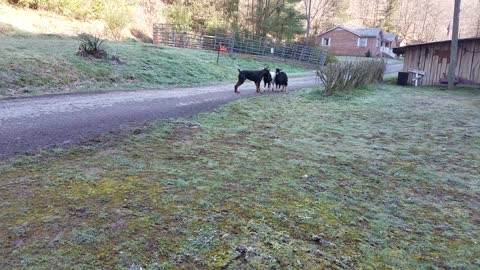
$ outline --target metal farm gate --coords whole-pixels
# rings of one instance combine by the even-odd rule
[[[155,24],[153,31],[154,44],[176,47],[198,49],[217,51],[219,50],[226,51],[232,55],[235,53],[242,54],[281,59],[287,61],[310,65],[317,67],[325,65],[327,58],[327,51],[315,47],[293,43],[283,43],[275,42],[268,38],[254,35],[250,33],[230,31],[223,29],[208,30],[203,27],[185,27],[169,24]]]

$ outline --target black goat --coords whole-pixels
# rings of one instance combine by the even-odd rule
[[[282,86],[281,91],[283,91],[283,89],[286,93],[288,90],[287,91],[288,83],[288,78],[287,74],[280,69],[276,69],[274,83],[277,89]]]
[[[241,71],[239,68],[238,72],[239,71],[238,81],[234,88],[234,92],[239,94],[238,87],[244,83],[247,79],[254,82],[256,86],[256,92],[259,93],[260,91],[260,84],[265,75],[270,73],[270,71],[266,68],[263,69],[258,71],[253,71],[245,70]]]

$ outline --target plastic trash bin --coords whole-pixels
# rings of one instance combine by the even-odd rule
[[[408,83],[409,73],[407,72],[398,72],[397,85],[401,85],[405,86],[409,84]]]

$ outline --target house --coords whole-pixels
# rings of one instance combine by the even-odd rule
[[[447,82],[448,71],[450,62],[450,50],[451,40],[432,42],[409,45],[402,47],[393,48],[394,53],[404,56],[404,64],[403,71],[407,72],[416,70],[424,73],[424,77],[420,79],[419,84],[425,86],[443,84]],[[456,82],[465,85],[469,85],[480,86],[480,37],[474,38],[467,38],[459,40],[457,56],[458,57],[456,69]]]
[[[392,51],[392,48],[397,47],[399,42],[398,35],[391,33],[386,33],[380,28],[354,28],[343,26],[338,26],[318,35],[317,39],[320,45],[327,48],[331,52],[336,55],[343,56],[366,56],[369,54],[375,57],[385,55],[383,56],[395,57],[395,55]]]
[[[384,47],[392,49],[399,46],[400,41],[397,35],[393,33],[384,33],[383,38],[382,44]]]

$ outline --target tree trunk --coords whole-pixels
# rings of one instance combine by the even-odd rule
[[[305,0],[307,1],[306,6],[306,40],[308,43],[310,36],[312,16],[311,18],[312,3],[312,0]]]
[[[264,25],[267,20],[270,16],[270,0],[265,0],[265,4],[263,20],[261,24],[262,25],[261,34],[263,36],[265,36],[267,31],[266,32],[265,27]]]
[[[452,41],[451,44],[450,59],[448,79],[448,89],[454,89],[455,87],[454,81],[455,79],[455,71],[457,63],[458,45],[459,22],[460,8],[461,0],[455,0],[454,16],[453,21]]]

